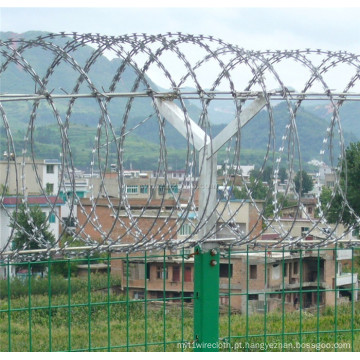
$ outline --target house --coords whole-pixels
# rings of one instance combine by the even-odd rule
[[[243,246],[232,248],[230,256],[225,249],[221,253],[219,276],[220,276],[220,305],[230,305],[232,309],[245,313],[271,311],[281,308],[283,303],[286,311],[294,311],[301,306],[306,309],[318,306],[333,305],[337,302],[348,301],[352,297],[358,301],[358,275],[342,271],[352,258],[351,250],[331,247],[319,250],[315,249],[302,250],[289,248],[268,250],[263,248],[247,249]],[[179,251],[153,252],[144,259],[143,254],[137,257],[129,256],[125,258],[120,256],[112,270],[119,273],[122,278],[123,289],[133,298],[144,298],[146,289],[147,299],[160,299],[165,295],[169,301],[181,301],[182,292],[184,301],[190,301],[194,291],[194,249],[189,248]],[[222,213],[226,206],[232,206],[234,224],[247,235],[252,230],[252,236],[259,236],[262,230],[262,223],[258,219],[258,213],[253,204],[244,202],[239,206],[239,200],[228,204],[224,202],[219,204],[218,212]],[[188,238],[196,225],[196,213],[189,212],[191,219],[183,224],[177,235],[178,240]],[[217,225],[219,240],[234,237],[233,229],[221,226],[221,222],[227,222],[230,215],[224,215]],[[311,222],[307,219],[298,219],[292,229],[293,235],[301,236],[305,231],[309,231]],[[279,242],[279,234],[265,233],[261,238]],[[311,239],[321,235],[315,232]]]
[[[300,199],[301,207],[297,204],[292,206],[284,207],[281,209],[282,217],[285,218],[302,218],[300,219],[309,218],[313,218],[315,217],[315,213],[317,206],[317,199],[313,197],[308,197],[310,198],[302,198]]]
[[[163,198],[166,199],[177,198],[179,191],[179,178],[168,177],[165,182],[165,178],[156,178],[152,177],[152,172],[148,171],[141,172],[138,170],[125,170],[123,179],[124,183],[122,189],[119,180],[119,173],[115,172],[106,173],[103,178],[92,178],[90,182],[93,194],[101,196],[107,196],[116,198],[120,197],[124,192],[128,198],[134,198],[147,199],[151,197],[153,199],[159,199]]]
[[[285,294],[287,307],[291,308],[291,304],[300,304],[300,295],[303,307],[314,307],[318,302],[322,306],[335,304],[335,297],[339,301],[345,301],[354,297],[354,300],[358,301],[358,274],[342,270],[351,267],[352,255],[352,249],[336,248],[334,244],[325,247],[302,250],[289,248],[282,254],[275,251],[268,251],[266,265],[264,258],[256,262],[261,274],[267,270],[268,278],[268,286],[261,289],[261,285],[257,284],[258,300],[265,301],[261,291],[265,294],[269,288],[272,293],[269,298],[281,298],[283,289],[290,292]],[[317,219],[313,217],[314,211],[308,208],[314,209],[315,204],[312,200],[304,204],[296,219],[291,211],[298,210],[296,207],[283,209],[287,216],[281,218],[262,234],[262,239],[275,243],[281,240],[282,234],[286,234],[294,239],[303,239],[302,243],[319,240],[324,241],[334,232],[335,238],[340,238],[345,230],[342,224],[322,226],[321,223],[317,224]],[[277,306],[269,304],[270,309]],[[276,279],[271,278],[275,274]],[[257,282],[253,282],[254,287]]]
[[[34,160],[26,158],[24,162],[22,158],[12,158],[8,160],[0,160],[0,184],[6,186],[7,194],[38,195],[46,194],[51,195],[57,194],[59,190],[59,173],[60,161],[56,159]]]
[[[78,220],[76,231],[81,236],[87,239],[99,242],[116,240],[124,244],[133,244],[137,238],[143,241],[165,241],[176,238],[177,227],[176,226],[177,214],[174,210],[177,203],[174,199],[153,199],[149,201],[146,199],[128,199],[125,203],[124,199],[115,198],[109,199],[104,198],[96,199],[83,198],[79,199]],[[96,203],[96,209],[93,208]]]
[[[194,291],[194,249],[190,247],[182,250],[168,250],[160,252],[152,251],[145,260],[143,254],[139,256],[132,254],[126,257],[113,255],[112,272],[120,274],[124,291],[128,292],[130,297],[137,298],[144,298],[146,289],[147,297],[153,299],[162,298],[165,292],[167,298],[176,301],[180,301],[182,292],[185,296],[184,301],[190,301]],[[241,231],[235,234],[233,229],[224,226],[232,212],[232,223],[240,230],[252,232],[252,236],[257,236],[263,227],[254,205],[247,201],[236,201],[228,203],[223,201],[218,203],[218,212],[222,214],[217,226],[220,240],[234,236],[241,237]],[[227,259],[223,258],[220,264],[220,292],[228,292],[229,276],[231,277],[231,290],[239,291],[243,288],[242,279],[238,276],[244,259],[239,258],[233,259],[230,265]],[[197,223],[197,211],[189,211],[185,220],[178,222],[177,229],[174,235],[179,242],[184,241],[191,235],[193,240],[197,239],[197,234],[192,235]],[[220,299],[220,304],[226,304],[229,300],[229,296],[223,294]],[[232,303],[233,307],[240,309],[242,304],[237,299]],[[262,208],[262,202],[258,202],[259,207]],[[182,212],[176,214],[181,218]],[[176,226],[176,217],[173,222]]]

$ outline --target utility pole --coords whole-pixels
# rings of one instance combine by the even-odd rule
[[[199,153],[199,168],[200,174],[198,187],[199,191],[199,200],[198,215],[201,239],[205,239],[212,232],[216,238],[216,230],[217,218],[215,209],[217,202],[217,153],[224,144],[228,141],[259,112],[265,107],[266,101],[263,96],[259,96],[231,122],[213,139],[189,117],[172,101],[155,98],[154,102],[160,114],[184,137],[189,140]],[[219,248],[215,240],[207,243],[206,240],[197,248],[195,257],[194,302],[194,331],[195,351],[218,351],[219,325]]]

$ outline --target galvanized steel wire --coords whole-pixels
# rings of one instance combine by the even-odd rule
[[[263,233],[270,230],[280,236],[272,246],[297,246],[302,247],[325,246],[347,238],[356,226],[351,226],[339,236],[336,232],[337,224],[330,229],[326,219],[328,208],[323,212],[319,195],[317,199],[319,218],[306,217],[313,225],[300,237],[291,237],[291,231],[299,215],[302,205],[298,196],[299,209],[290,228],[283,228],[280,217],[284,204],[278,200],[277,191],[280,167],[286,166],[290,179],[294,178],[295,169],[303,169],[297,121],[298,112],[305,100],[325,100],[331,106],[332,116],[321,144],[314,144],[319,150],[320,158],[335,170],[345,157],[345,143],[338,109],[347,101],[360,100],[360,94],[351,92],[359,82],[359,58],[356,54],[320,50],[248,51],[210,36],[170,33],[157,35],[137,34],[110,37],[97,34],[60,33],[41,36],[34,39],[13,39],[0,41],[1,58],[0,79],[14,66],[20,69],[22,76],[33,83],[34,93],[15,94],[2,87],[0,97],[0,112],[7,139],[7,152],[22,162],[21,168],[16,175],[16,192],[28,211],[27,180],[24,175],[25,161],[29,157],[34,165],[38,156],[33,142],[40,109],[44,102],[53,115],[61,138],[61,170],[59,178],[60,185],[66,178],[71,182],[70,189],[75,195],[74,163],[72,145],[68,135],[74,108],[82,99],[92,99],[96,104],[99,118],[95,137],[88,156],[91,176],[98,171],[104,195],[90,191],[91,211],[87,212],[77,195],[67,199],[72,214],[76,204],[87,220],[83,223],[77,222],[70,241],[61,241],[68,228],[60,217],[61,230],[55,244],[48,244],[45,239],[29,234],[29,240],[35,240],[43,250],[26,252],[27,246],[9,252],[14,232],[0,251],[1,258],[19,259],[21,255],[33,259],[54,254],[105,251],[132,252],[142,250],[174,249],[216,240],[217,231],[227,228],[231,236],[222,242],[235,246],[254,244],[261,246]],[[165,130],[166,122],[156,105],[155,99],[175,100],[185,117],[189,119],[189,100],[196,101],[200,114],[196,121],[212,139],[210,104],[225,101],[232,104],[234,119],[239,119],[244,107],[259,96],[266,98],[266,112],[268,119],[268,143],[264,144],[265,154],[260,171],[261,175],[270,161],[274,164],[271,184],[267,197],[273,202],[274,216],[268,219],[253,197],[251,190],[247,188],[248,196],[258,215],[257,221],[245,232],[233,221],[246,202],[239,202],[237,208],[230,207],[230,193],[217,200],[226,204],[220,212],[218,207],[210,210],[218,216],[220,222],[199,239],[199,234],[208,221],[204,215],[194,220],[188,215],[198,210],[195,197],[197,186],[191,188],[186,206],[180,202],[182,188],[162,225],[157,225],[165,200],[165,191],[153,222],[147,229],[139,225],[139,219],[144,216],[152,200],[151,193],[143,209],[134,217],[124,183],[126,137],[150,118],[156,118],[159,131],[159,152],[155,186],[162,183],[158,174],[164,173],[164,184],[170,188],[167,139]],[[26,115],[28,122],[21,153],[16,149],[10,115],[6,110],[6,103],[14,102],[31,104],[31,109]],[[229,168],[238,170],[242,164],[242,132],[240,127],[238,133],[226,146],[226,158],[224,164],[224,185],[233,185]],[[203,166],[204,158],[198,157],[194,144],[191,126],[186,121],[187,133],[184,165],[185,173],[195,180]],[[99,64],[104,56],[121,59],[107,88],[92,81],[93,68]],[[303,80],[303,88],[297,93],[287,87],[288,80],[278,73],[283,64],[303,67],[309,76]],[[116,207],[106,188],[105,174],[110,165],[110,153],[114,148],[118,171],[117,176],[120,205]],[[275,137],[274,101],[284,101],[288,111],[288,120],[280,142]],[[326,82],[327,74],[344,65],[350,69],[350,74],[342,91],[332,91],[333,85]],[[153,107],[153,112],[133,127],[129,127],[129,119],[133,116],[134,102],[139,97]],[[113,222],[110,229],[104,230],[97,213],[97,206],[104,198],[111,211]],[[40,73],[36,71],[33,57],[26,58],[30,49],[39,49],[49,58],[49,66]],[[63,70],[73,71],[73,83],[64,89],[53,89],[51,85],[53,77],[60,76]],[[343,197],[341,213],[346,208],[350,209],[359,224],[359,216],[353,212],[340,185],[340,173],[342,169],[337,169],[331,202],[339,191]],[[181,241],[172,236],[186,222],[193,224],[193,232]],[[110,115],[109,108],[114,100],[125,99],[124,111],[115,118]],[[167,85],[167,90],[154,89],[151,79],[155,67]],[[3,205],[8,175],[0,199],[1,209],[16,220],[17,204],[14,212]],[[323,235],[317,244],[303,241],[314,229]],[[36,177],[50,208],[54,207],[35,167]],[[76,54],[85,46],[89,46],[89,56],[78,63]],[[87,226],[94,227],[102,241],[94,240],[86,231]],[[289,181],[285,190],[285,196],[295,189],[293,181]],[[80,237],[85,247],[74,248],[72,242]],[[59,99],[67,102],[65,111],[60,111],[57,104]],[[123,230],[122,235],[116,235],[114,229],[120,226]],[[128,91],[117,91],[124,82]],[[130,84],[128,74],[129,70],[135,74]],[[130,244],[124,240],[129,235],[134,241]],[[124,221],[120,215],[122,210],[129,221]],[[8,173],[12,160],[8,159]],[[262,231],[256,231],[262,222]],[[211,182],[216,187],[216,178]],[[204,73],[208,81],[204,84]],[[174,69],[175,58],[178,68]],[[244,73],[244,79],[237,78]]]

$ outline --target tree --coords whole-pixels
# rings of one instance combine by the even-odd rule
[[[248,186],[248,189],[251,194],[252,198],[256,200],[264,200],[266,197],[268,193],[268,189],[263,183],[261,180],[257,180],[252,174],[250,177],[250,183],[246,186]],[[245,187],[244,185],[241,190],[238,190],[235,186],[233,192],[234,193],[234,197],[238,199],[248,199],[249,195]]]
[[[338,193],[334,196],[332,201],[332,191],[329,187],[323,186],[321,191],[320,198],[321,208],[325,216],[326,220],[330,223],[336,223],[341,220],[341,214],[342,212],[341,207],[342,197]],[[330,202],[331,200],[331,204],[329,208],[327,208],[327,206]],[[317,211],[317,216],[319,215]]]
[[[349,147],[346,149],[345,158],[342,164],[340,164],[342,170],[340,174],[340,186],[345,197],[349,205],[353,210],[356,215],[360,216],[360,194],[359,190],[360,186],[360,142],[355,143],[350,143]],[[323,187],[320,199],[325,216],[328,222],[335,223],[340,221],[349,227],[356,224],[356,216],[351,212],[347,206],[343,207],[343,197],[338,188],[335,194],[331,196],[331,190]],[[326,206],[331,202],[329,209],[326,212]]]
[[[37,241],[32,238],[43,239],[42,242],[52,245],[55,241],[55,237],[49,230],[49,224],[46,220],[46,215],[41,210],[39,206],[35,206],[29,207],[29,211],[26,211],[25,205],[21,204],[18,209],[18,211],[13,213],[10,223],[10,225],[15,231],[14,237],[12,243],[13,249],[24,250],[34,250],[42,248]],[[32,267],[33,271],[39,272],[43,272],[46,265],[44,264],[33,264]]]
[[[279,176],[281,184],[282,183],[284,183],[287,178],[287,173],[286,168],[282,167],[279,170],[278,176]]]
[[[313,189],[313,184],[312,179],[307,173],[305,170],[300,171],[302,172],[298,171],[294,179],[296,192],[299,194],[301,191],[301,196],[307,193]]]

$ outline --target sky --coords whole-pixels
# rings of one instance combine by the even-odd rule
[[[129,1],[117,1],[115,8],[112,1],[105,0],[98,2],[86,2],[92,7],[83,7],[78,0],[57,2],[51,2],[51,7],[47,1],[31,1],[32,7],[26,7],[26,1],[16,1],[16,7],[9,7],[9,1],[0,0],[0,30],[21,33],[32,30],[59,32],[99,33],[103,35],[120,35],[132,33],[156,34],[170,32],[177,32],[210,35],[249,50],[280,50],[301,49],[344,50],[359,54],[360,27],[358,22],[360,17],[360,6],[354,1],[343,0],[340,7],[336,1],[326,1],[326,8],[322,5],[324,1],[301,1],[301,7],[289,7],[289,1],[271,1],[271,7],[263,1],[253,0],[248,8],[250,2],[225,0],[200,2],[183,0],[181,4],[168,1],[147,1],[139,0],[129,5]]]
[[[100,33],[104,35],[120,35],[130,33],[143,33],[156,34],[171,31],[197,34],[212,35],[247,49],[261,50],[266,49],[278,49],[319,48],[329,50],[343,50],[358,52],[359,48],[360,29],[358,22],[360,15],[360,6],[353,1],[341,1],[342,7],[335,7],[336,2],[327,1],[326,5],[334,7],[321,7],[320,2],[314,1],[304,1],[300,3],[311,5],[299,8],[279,6],[289,2],[272,1],[273,7],[262,7],[263,2],[254,0],[251,4],[258,7],[245,7],[241,1],[222,1],[220,7],[219,2],[206,1],[209,7],[199,7],[201,2],[182,1],[180,7],[169,7],[170,2],[158,1],[144,2],[139,0],[131,7],[124,7],[125,2],[117,1],[117,7],[111,7],[112,2],[104,1],[90,4],[98,7],[75,7],[79,4],[76,0],[70,2],[52,3],[54,7],[42,7],[50,2],[32,1],[32,7],[7,7],[2,4],[6,1],[0,0],[0,30],[20,33],[31,30],[38,30],[55,32],[70,31]],[[150,3],[152,7],[143,7],[139,5]],[[21,5],[24,1],[15,2]]]

